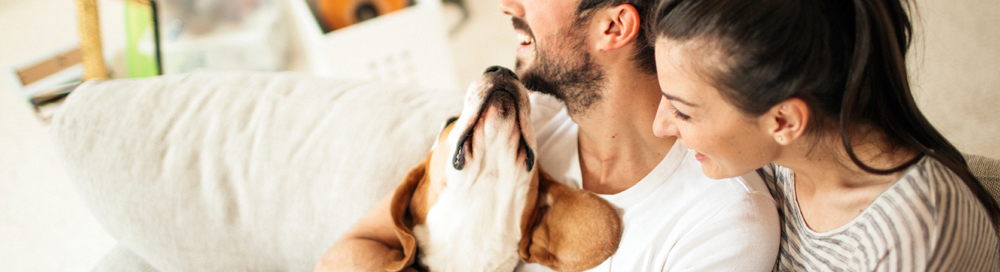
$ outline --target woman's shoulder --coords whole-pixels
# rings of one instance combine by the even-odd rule
[[[938,160],[926,155],[922,160],[907,169],[894,186],[887,189],[897,191],[907,189],[925,197],[924,204],[932,207],[939,212],[953,212],[957,209],[967,209],[971,206],[977,206],[981,205],[972,192],[964,182],[960,176]]]
[[[799,255],[805,252],[822,252],[816,246],[832,241],[841,246],[834,249],[844,258],[857,260],[864,270],[872,270],[890,263],[903,265],[917,271],[980,271],[984,267],[993,268],[998,252],[998,237],[983,208],[956,174],[935,159],[927,157],[906,170],[900,178],[877,197],[850,223],[836,230],[823,233],[811,233],[798,220],[794,202],[782,207],[792,210],[785,213],[785,232],[800,234],[793,237],[784,237],[783,245]],[[780,185],[784,176],[783,167],[771,165],[760,170],[765,177],[769,174],[775,176],[774,180]],[[797,260],[802,261],[794,256],[784,256],[786,261]],[[886,261],[881,263],[869,261],[878,259]]]
[[[901,214],[916,215],[923,218],[939,232],[951,225],[959,224],[980,223],[979,220],[987,220],[988,216],[975,196],[956,173],[933,157],[926,156],[905,171],[896,182],[875,199],[868,209],[878,208],[895,210]]]
[[[898,188],[891,187],[887,190],[900,191],[912,190],[917,194],[908,194],[908,198],[894,201],[908,205],[918,211],[926,209],[930,217],[927,223],[931,228],[928,246],[932,247],[928,270],[951,270],[960,268],[947,265],[972,266],[961,269],[977,267],[987,264],[992,260],[995,270],[999,244],[997,233],[981,203],[955,172],[933,157],[927,156],[909,169],[897,182]]]

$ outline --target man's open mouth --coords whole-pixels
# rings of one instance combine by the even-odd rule
[[[523,47],[524,46],[528,46],[532,44],[533,44],[533,39],[529,34],[525,34],[520,32],[517,33],[517,38],[520,43],[519,45]]]
[[[518,33],[518,41],[520,41],[522,45],[530,45],[533,41],[533,33],[531,29],[528,25],[523,19],[516,17],[512,17],[512,23],[513,27]]]
[[[512,17],[512,23],[514,28],[517,35],[517,40],[519,43],[517,47],[519,51],[525,50],[534,44],[534,37],[533,33],[531,29],[523,19],[516,17]]]

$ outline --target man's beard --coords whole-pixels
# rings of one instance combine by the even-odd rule
[[[550,94],[565,102],[569,114],[579,116],[583,115],[603,99],[603,91],[604,71],[600,70],[592,55],[586,52],[585,20],[581,19],[576,22],[567,29],[562,29],[562,36],[552,47],[542,48],[535,38],[536,55],[532,66],[521,72],[520,78],[525,87],[536,92]],[[516,70],[520,71],[522,64],[519,59],[516,64]],[[553,51],[563,50],[565,52],[551,52],[546,49]],[[515,28],[519,23],[515,17]]]

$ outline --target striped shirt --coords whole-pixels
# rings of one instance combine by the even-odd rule
[[[1000,246],[996,232],[980,202],[957,175],[935,159],[926,156],[921,161],[907,169],[901,178],[875,198],[860,214],[847,224],[830,231],[818,233],[809,229],[802,218],[796,202],[793,171],[775,164],[768,165],[758,171],[768,184],[778,202],[782,228],[779,256],[774,271],[1000,271]]]

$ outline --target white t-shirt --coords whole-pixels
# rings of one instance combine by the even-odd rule
[[[613,256],[591,271],[771,271],[774,266],[780,239],[780,227],[775,203],[762,179],[754,172],[743,177],[716,180],[708,178],[703,174],[699,163],[687,149],[676,143],[657,167],[633,187],[614,195],[600,195],[617,208],[623,220],[624,230],[618,250]],[[538,142],[537,154],[540,166],[557,180],[574,188],[581,188],[582,181],[577,148],[578,127],[569,117],[561,102],[549,96],[536,93],[532,95],[532,119]],[[520,264],[516,271],[552,271],[547,268],[536,264]]]

